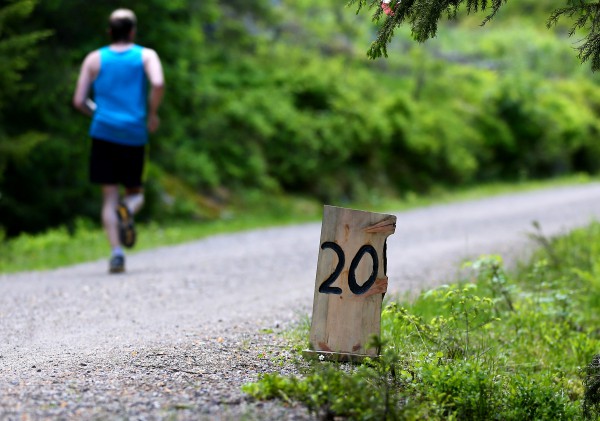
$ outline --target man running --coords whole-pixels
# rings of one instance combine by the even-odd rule
[[[148,134],[158,130],[160,121],[157,113],[164,93],[164,78],[160,58],[154,50],[142,47],[134,43],[137,19],[133,11],[126,9],[117,9],[110,15],[109,22],[110,45],[89,53],[82,64],[73,99],[74,108],[93,118],[89,132],[92,139],[90,163],[90,182],[101,185],[103,198],[101,217],[112,251],[109,267],[110,274],[125,271],[125,255],[122,247],[133,247],[136,236],[133,224],[133,215],[139,211],[144,202],[142,175],[145,157],[145,146],[148,140]],[[119,185],[125,188],[124,199],[120,200]],[[88,96],[93,89],[93,100]]]

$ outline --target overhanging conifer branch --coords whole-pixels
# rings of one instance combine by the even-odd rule
[[[508,0],[392,0],[389,6],[393,12],[392,16],[387,16],[382,12],[380,0],[349,0],[348,5],[357,5],[357,14],[364,6],[374,10],[373,19],[377,23],[384,19],[375,39],[367,52],[367,56],[372,59],[388,55],[388,46],[393,38],[395,29],[404,24],[410,24],[412,38],[420,43],[436,36],[440,19],[445,15],[449,19],[455,18],[460,7],[464,7],[468,14],[480,12],[489,12],[482,22],[482,26],[494,18],[502,6]],[[583,62],[590,61],[593,72],[600,69],[600,2],[585,0],[565,0],[566,7],[558,8],[551,14],[546,23],[548,27],[555,25],[563,17],[575,19],[569,31],[569,37],[581,30],[586,34],[577,50],[579,59]]]

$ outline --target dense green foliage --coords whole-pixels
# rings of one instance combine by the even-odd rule
[[[305,404],[309,409],[329,419],[336,415],[358,420],[447,419],[472,420],[508,419],[528,419],[547,420],[593,418],[600,415],[600,380],[597,355],[600,344],[599,319],[600,311],[600,224],[595,223],[565,237],[550,241],[540,236],[544,246],[527,266],[514,275],[506,274],[499,257],[485,257],[471,265],[473,277],[460,284],[443,286],[423,293],[413,302],[390,302],[382,311],[382,358],[356,367],[324,362],[313,363],[304,375],[291,378],[269,373],[256,383],[245,385],[245,391],[260,399],[276,398]]]
[[[467,18],[456,22],[431,42],[420,46],[408,40],[408,33],[399,31],[394,57],[384,61],[369,61],[364,52],[378,27],[365,16],[356,14],[352,8],[310,0],[253,1],[132,0],[128,5],[139,15],[138,42],[157,50],[163,61],[167,83],[161,130],[151,140],[147,206],[141,218],[218,218],[229,205],[241,206],[259,197],[297,194],[336,204],[377,197],[425,192],[436,186],[457,186],[485,181],[539,178],[579,171],[594,173],[600,164],[600,147],[597,142],[600,93],[596,77],[578,63],[561,27],[548,31],[529,21],[530,16],[546,15],[550,1],[525,1],[505,6],[507,15],[484,31]],[[0,229],[6,237],[61,226],[73,233],[78,219],[98,220],[99,191],[87,182],[88,120],[71,109],[70,102],[81,61],[89,51],[106,43],[106,16],[121,3],[112,0],[82,4],[74,0],[0,0]]]

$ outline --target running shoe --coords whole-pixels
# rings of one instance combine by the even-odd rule
[[[136,233],[134,225],[133,215],[132,215],[127,207],[124,203],[120,203],[117,208],[117,213],[119,221],[119,237],[121,244],[125,247],[130,248],[134,246],[136,239]]]
[[[110,259],[109,264],[109,273],[121,273],[125,271],[125,257],[122,255],[115,255]]]

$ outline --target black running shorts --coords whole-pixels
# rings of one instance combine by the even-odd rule
[[[90,179],[91,183],[106,185],[120,184],[128,188],[135,188],[142,187],[142,178],[145,156],[145,146],[133,146],[123,145],[98,139],[92,139],[92,145],[90,159]]]

